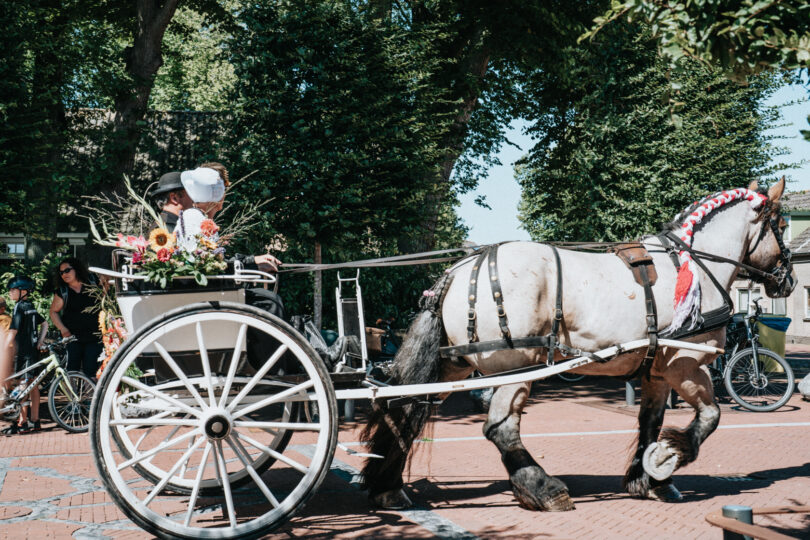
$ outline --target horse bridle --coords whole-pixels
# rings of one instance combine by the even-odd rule
[[[779,228],[779,220],[780,216],[778,215],[772,215],[764,222],[756,241],[746,254],[746,258],[755,252],[760,243],[767,233],[767,226],[769,226],[780,250],[779,264],[773,269],[769,273],[740,263],[736,263],[745,269],[748,274],[756,281],[770,280],[776,282],[777,287],[781,288],[785,286],[786,281],[792,281],[791,275],[792,265],[791,260],[792,256],[790,251],[785,244],[783,239],[783,235]],[[754,276],[758,276],[761,279],[755,279]]]

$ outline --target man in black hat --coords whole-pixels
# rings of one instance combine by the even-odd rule
[[[152,191],[151,196],[159,209],[161,210],[161,218],[170,232],[174,230],[181,212],[193,207],[193,202],[182,185],[180,172],[173,171],[165,174],[160,177],[157,187]]]

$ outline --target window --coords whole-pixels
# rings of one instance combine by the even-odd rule
[[[7,236],[9,237],[0,237],[0,259],[22,259],[25,255],[25,240],[24,236],[16,237]]]
[[[810,287],[805,287],[804,292],[805,290],[805,312],[804,317],[806,318],[810,318]]]
[[[740,288],[742,289],[737,289],[737,312],[747,312],[749,305],[749,289],[745,288]],[[754,289],[750,289],[753,299],[761,298],[760,289],[756,288]]]
[[[775,315],[786,315],[787,312],[786,307],[786,298],[773,298],[771,303],[772,305],[772,309],[771,313]]]

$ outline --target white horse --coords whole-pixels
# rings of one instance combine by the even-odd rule
[[[487,375],[534,365],[547,360],[547,348],[510,348],[443,358],[438,348],[471,343],[469,329],[470,296],[474,296],[477,339],[481,342],[502,340],[503,334],[489,282],[498,281],[511,337],[549,335],[556,308],[558,268],[551,246],[518,241],[499,246],[497,254],[497,274],[494,280],[484,270],[476,296],[470,289],[476,257],[458,263],[425,295],[424,309],[413,322],[394,362],[395,384],[413,384],[464,379],[475,370]],[[706,368],[717,355],[659,346],[650,365],[644,365],[645,350],[623,353],[603,363],[593,363],[572,370],[587,375],[631,376],[642,372],[638,446],[623,483],[632,496],[669,501],[682,499],[670,477],[673,471],[695,460],[701,443],[717,428],[720,414]],[[680,263],[694,257],[706,265],[701,268],[691,261],[692,285],[677,292],[698,292],[696,310],[705,314],[713,310],[726,311],[727,292],[743,266],[763,283],[768,296],[788,296],[795,285],[788,253],[781,238],[785,223],[778,214],[784,186],[784,178],[767,191],[767,200],[754,181],[747,190],[733,190],[749,195],[716,208],[718,194],[700,201],[675,218],[673,231],[682,231],[691,249],[680,243]],[[649,336],[644,290],[616,254],[589,253],[559,249],[563,312],[557,337],[563,344],[586,351],[595,351]],[[521,414],[530,392],[530,383],[498,387],[493,396],[483,434],[499,448],[519,505],[534,510],[570,510],[574,507],[563,482],[545,473],[523,446],[519,434]],[[384,458],[366,460],[363,477],[373,502],[387,508],[403,508],[412,504],[404,492],[402,474],[413,443],[429,417],[429,404],[417,402],[401,407],[376,406],[364,433],[371,452]],[[658,330],[670,327],[676,314],[675,295],[680,273],[658,235],[642,240],[653,259],[658,278],[652,289],[657,304]],[[695,410],[694,419],[685,430],[661,429],[665,405],[671,387]],[[684,339],[723,348],[726,339],[724,320],[704,331],[700,326]],[[692,314],[692,323],[700,323],[700,315]],[[555,356],[559,360],[565,357],[557,350]]]

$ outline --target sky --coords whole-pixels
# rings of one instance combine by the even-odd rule
[[[468,239],[480,245],[510,240],[530,240],[528,233],[520,227],[517,208],[520,198],[520,188],[514,178],[513,164],[532,146],[530,138],[521,132],[524,122],[514,121],[506,137],[521,148],[505,145],[499,155],[502,165],[490,169],[488,178],[481,181],[477,189],[462,196],[459,214],[469,228]],[[810,190],[810,142],[804,140],[799,129],[810,129],[807,119],[810,114],[810,87],[799,85],[784,86],[769,99],[768,105],[780,105],[799,102],[782,108],[782,127],[774,130],[770,133],[784,138],[773,143],[787,147],[790,153],[775,160],[776,163],[795,162],[805,162],[801,167],[780,171],[788,177],[788,191]],[[491,209],[482,208],[474,203],[476,197],[484,195]]]

